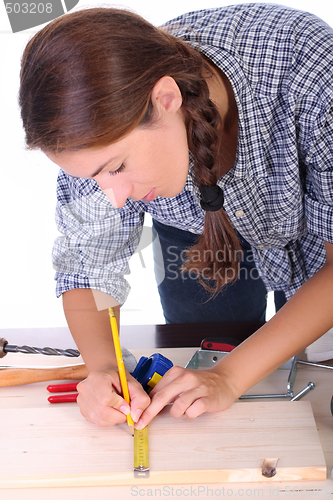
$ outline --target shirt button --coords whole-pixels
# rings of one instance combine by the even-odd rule
[[[260,249],[265,249],[265,245],[257,245],[257,248]]]
[[[237,217],[242,217],[244,215],[244,211],[240,209],[241,210],[237,210],[234,215]]]
[[[191,228],[189,228],[188,231],[195,234],[196,232],[196,230]]]

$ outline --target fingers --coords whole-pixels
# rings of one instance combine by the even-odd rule
[[[77,400],[81,413],[85,418],[101,427],[126,422],[126,411],[129,411],[129,406],[118,393],[119,392],[119,380],[116,374],[101,372],[91,372],[86,379],[78,384],[77,389],[79,394]],[[121,407],[123,411],[119,411]]]
[[[131,416],[134,422],[136,422],[140,419],[141,415],[146,408],[151,404],[151,400],[147,393],[143,389],[141,384],[135,379],[130,375],[128,379],[128,383],[131,405]]]
[[[128,384],[131,406],[122,398],[118,373],[114,371],[106,372],[92,372],[85,381],[78,384],[78,402],[82,415],[88,420],[100,426],[114,425],[126,421],[126,415],[130,413],[137,429],[143,429],[168,403],[173,403],[170,412],[173,417],[178,418],[185,415],[191,418],[195,418],[205,412],[222,411],[232,404],[235,399],[235,394],[226,377],[211,369],[207,370],[189,370],[175,366],[165,374],[148,396],[139,383],[132,376],[128,374]]]
[[[86,419],[102,427],[126,422],[126,415],[130,413],[131,409],[129,405],[120,394],[121,390],[118,373],[114,371],[106,372],[97,371],[89,374],[88,378],[78,384],[77,389],[79,394],[77,401],[79,405],[81,413]],[[137,419],[150,402],[150,398],[143,390],[141,386],[136,380],[129,376],[128,384],[132,408]]]
[[[224,395],[223,390],[223,384],[220,376],[212,370],[205,370],[201,371],[193,370],[188,370],[178,367],[172,367],[158,383],[150,394],[152,398],[151,403],[143,413],[140,419],[135,427],[141,429],[147,425],[169,402],[174,402],[170,412],[173,417],[178,418],[185,414],[190,418],[194,418],[205,412],[221,411],[229,406],[233,402],[228,394]]]

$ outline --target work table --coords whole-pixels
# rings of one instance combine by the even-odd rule
[[[159,494],[158,487],[143,485],[139,488],[129,486],[57,488],[33,488],[21,489],[0,489],[0,498],[8,500],[24,499],[63,500],[80,498],[80,500],[129,499],[137,496],[141,498],[159,496],[179,497],[186,496],[198,496],[202,498],[209,498],[213,496],[240,496],[267,498],[302,497],[323,498],[333,496],[333,481],[331,477],[331,470],[333,466],[333,419],[330,409],[330,402],[333,392],[333,370],[298,365],[294,393],[300,392],[310,381],[315,382],[315,389],[306,394],[303,399],[311,402],[316,423],[327,466],[327,479],[323,481],[291,481],[287,483],[221,483],[205,485],[161,485]],[[223,336],[236,338],[241,340],[257,329],[262,324],[206,324],[204,325],[173,325],[123,326],[121,330],[122,345],[131,351],[138,361],[141,355],[148,356],[155,352],[160,352],[180,366],[185,366],[200,345],[200,341],[206,337]],[[51,407],[47,401],[46,382],[22,386],[0,388],[0,409],[46,408]],[[67,329],[48,329],[43,331],[39,330],[0,330],[0,337],[6,338],[10,344],[45,346],[68,348],[74,347]],[[0,365],[15,365],[62,366],[67,364],[82,363],[82,358],[49,357],[40,355],[14,354],[10,353],[1,360]],[[267,380],[260,383],[257,392],[276,392],[281,390],[281,376],[284,381],[288,370],[278,370]],[[6,422],[1,421],[1,409],[0,411],[0,427],[5,430]]]

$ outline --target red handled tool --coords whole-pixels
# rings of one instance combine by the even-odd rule
[[[231,351],[241,343],[241,341],[234,339],[226,337],[215,337],[211,338],[207,338],[202,340],[201,345],[201,349],[206,350],[212,350],[216,351],[229,352]]]
[[[51,403],[59,403],[72,402],[76,402],[78,396],[78,392],[76,392],[69,394],[64,394],[51,396],[47,399]],[[57,392],[66,392],[76,391],[78,383],[78,382],[74,383],[60,384],[53,385],[49,385],[47,388],[48,391],[52,393]]]

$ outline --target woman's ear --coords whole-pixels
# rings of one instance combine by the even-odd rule
[[[159,113],[173,113],[178,111],[182,105],[182,96],[179,88],[177,84],[173,78],[169,76],[164,76],[156,83],[152,91],[151,100],[155,110]]]

